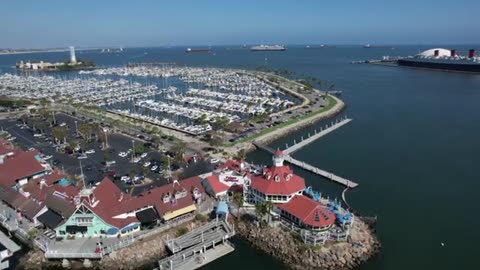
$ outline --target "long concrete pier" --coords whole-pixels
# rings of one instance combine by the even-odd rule
[[[302,135],[300,142],[299,140],[299,142],[294,141],[294,145],[290,146],[287,145],[287,148],[283,150],[283,154],[289,155],[294,152],[307,145],[337,129],[347,124],[353,120],[349,118],[345,118],[341,120],[336,122],[332,122],[329,127],[328,125],[327,125],[324,130],[323,127],[318,133],[316,129],[311,137],[310,132],[305,140]]]
[[[343,185],[349,188],[354,188],[358,186],[356,182],[341,177],[334,174],[318,168],[314,166],[299,160],[292,158],[289,154],[284,156],[285,161],[311,172],[326,178]],[[260,143],[253,141],[252,143],[258,148],[264,150],[272,154],[276,151],[274,149]]]
[[[235,234],[234,230],[227,222],[215,220],[184,235],[166,242],[166,246],[172,255],[163,259],[158,262],[160,270],[186,270],[197,269],[212,261],[233,251],[234,251],[234,246],[227,240]]]

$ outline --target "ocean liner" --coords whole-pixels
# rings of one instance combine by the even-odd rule
[[[476,72],[480,72],[480,57],[477,57],[474,49],[470,49],[467,56],[461,56],[457,54],[456,50],[450,50],[440,48],[430,49],[413,56],[405,57],[407,58],[398,59],[398,66],[405,66],[422,68],[433,69],[456,71]]]
[[[281,45],[261,45],[257,46],[254,46],[250,48],[250,51],[284,51],[286,50],[285,46]]]

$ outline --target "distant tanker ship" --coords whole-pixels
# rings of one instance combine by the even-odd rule
[[[197,49],[187,48],[185,52],[188,53],[209,53],[212,51],[209,49]]]
[[[410,56],[402,59],[398,59],[398,66],[405,66],[423,68],[444,70],[459,71],[476,72],[480,72],[480,57],[477,57],[474,49],[470,49],[467,56],[463,56],[457,55],[456,50],[450,50],[438,48],[427,50],[414,56]]]
[[[250,48],[250,51],[284,51],[286,50],[285,46],[281,45],[261,45],[257,46],[254,46]]]

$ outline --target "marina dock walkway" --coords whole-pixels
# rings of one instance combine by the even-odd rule
[[[235,234],[234,229],[227,223],[224,221],[214,220],[186,234],[171,240],[166,241],[166,246],[172,255],[163,259],[158,262],[160,270],[171,270],[176,269],[180,270],[187,269],[197,269],[212,261],[233,251],[234,249],[233,245],[227,240]]]
[[[343,126],[352,121],[353,119],[345,118],[342,120],[331,124],[329,128],[328,126],[319,132],[317,132],[312,136],[309,135],[307,139],[303,139],[299,142],[294,141],[294,146],[288,147],[282,151],[284,154],[285,161],[290,163],[303,169],[326,178],[343,185],[349,188],[354,188],[358,186],[356,182],[341,177],[334,174],[321,169],[302,161],[292,158],[290,154],[298,150],[306,145],[311,143],[315,140]],[[252,144],[259,148],[272,154],[276,151],[274,149],[256,141],[252,141]]]
[[[14,253],[20,250],[22,248],[18,245],[1,231],[0,232],[0,243],[7,249],[12,253]]]
[[[330,126],[328,126],[324,129],[322,128],[318,133],[316,129],[313,135],[308,134],[308,138],[304,139],[303,140],[303,136],[301,139],[297,144],[296,140],[293,145],[283,150],[283,154],[289,155],[294,152],[307,145],[320,138],[341,127],[347,124],[353,120],[349,118],[345,118],[340,121],[334,123],[332,122]]]

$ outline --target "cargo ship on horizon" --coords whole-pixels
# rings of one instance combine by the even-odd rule
[[[286,47],[282,45],[261,45],[257,46],[254,46],[250,47],[250,51],[285,51],[286,49]]]
[[[474,49],[470,49],[467,56],[461,56],[457,54],[456,50],[451,50],[439,48],[434,48],[422,52],[416,55],[398,59],[397,63],[400,66],[404,66],[422,68],[443,70],[473,72],[480,72],[480,57],[477,57]]]
[[[196,49],[188,48],[184,51],[187,53],[209,53],[212,51],[209,49]]]

